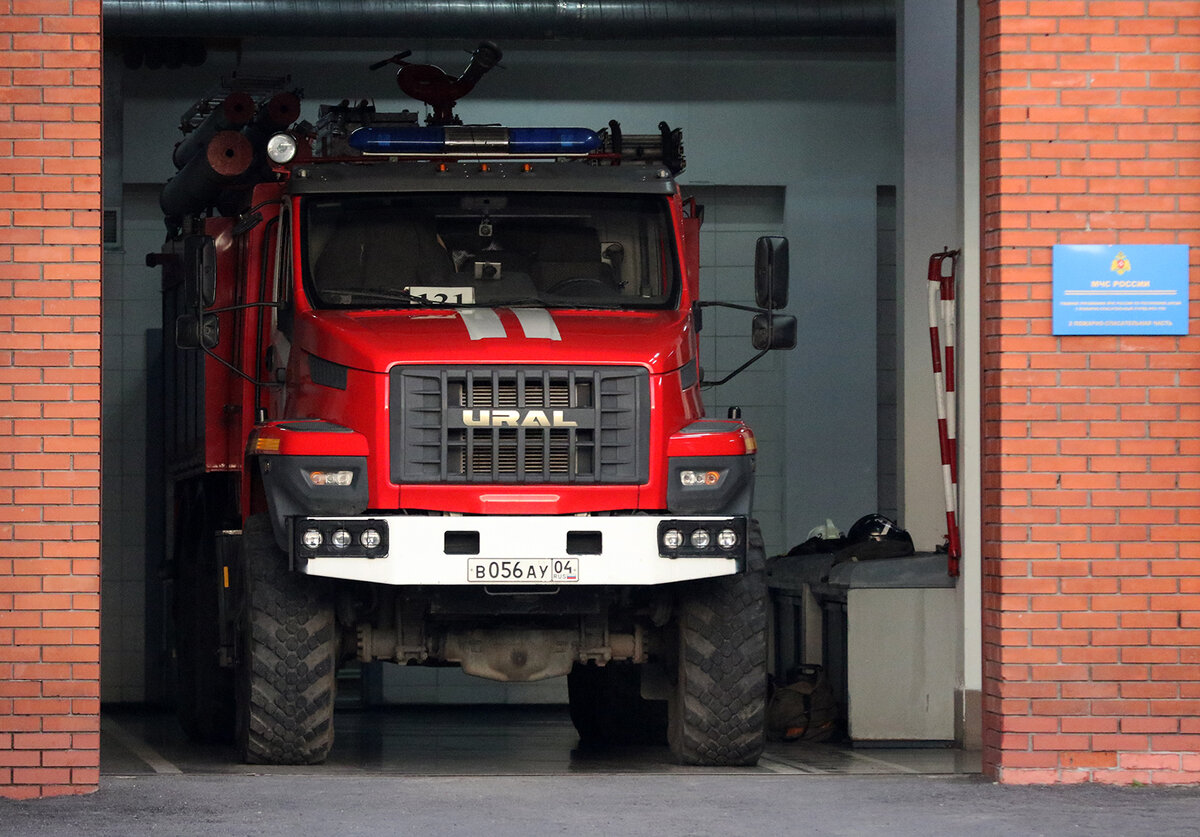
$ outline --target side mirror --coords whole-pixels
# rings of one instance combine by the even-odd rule
[[[216,262],[215,243],[212,237],[198,234],[187,236],[184,242],[184,263],[187,297],[199,308],[209,307],[214,304],[216,291]]]
[[[788,241],[786,237],[772,236],[759,237],[756,246],[754,275],[756,305],[761,308],[776,310],[786,307],[788,300],[789,274]]]
[[[178,347],[184,349],[213,349],[219,344],[219,321],[216,314],[206,314],[200,313],[195,315],[184,315],[177,318],[175,340]]]
[[[761,314],[754,316],[752,328],[752,346],[757,350],[793,349],[797,344],[797,321],[794,316],[786,315]]]

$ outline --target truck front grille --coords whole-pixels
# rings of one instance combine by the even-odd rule
[[[406,367],[391,372],[391,477],[395,483],[644,483],[648,477],[649,385],[646,370],[621,368],[530,368],[522,367],[446,368]]]

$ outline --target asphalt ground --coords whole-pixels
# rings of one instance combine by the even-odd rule
[[[996,785],[979,774],[979,753],[943,747],[863,748],[843,742],[771,742],[757,767],[712,769],[673,765],[665,746],[628,747],[596,752],[581,750],[565,708],[561,706],[404,707],[335,713],[337,738],[328,762],[315,767],[267,767],[242,765],[230,747],[188,743],[170,713],[145,709],[108,711],[101,718],[101,789],[94,794],[25,801],[0,800],[0,834],[24,837],[137,837],[141,835],[283,837],[373,835],[655,835],[1080,835],[1200,835],[1200,788],[1077,786],[1015,787]]]
[[[1190,835],[1200,834],[1200,790],[1087,785],[1040,788],[998,786],[974,776],[832,776],[744,773],[623,775],[601,774],[526,776],[327,776],[312,772],[303,774],[222,775],[198,774],[107,776],[96,795],[0,803],[0,833],[33,837],[72,835],[135,837],[139,835],[282,837],[373,835],[595,835],[888,835],[922,837],[933,835]]]

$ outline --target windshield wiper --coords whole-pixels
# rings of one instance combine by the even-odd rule
[[[493,300],[487,300],[487,307],[527,307],[546,308],[550,307],[548,303],[541,299],[536,297]]]
[[[573,302],[562,300],[547,300],[536,297],[524,297],[509,299],[477,300],[471,303],[438,300],[412,294],[402,289],[352,287],[326,291],[320,296],[328,303],[344,305],[367,301],[404,302],[418,306],[462,308],[495,308],[532,307],[546,309],[589,310],[627,310],[619,306]]]
[[[435,300],[412,294],[402,289],[364,288],[351,287],[327,291],[320,295],[330,301],[336,300],[341,304],[349,304],[355,300],[370,300],[394,302],[398,301],[437,307],[460,307],[462,303]]]

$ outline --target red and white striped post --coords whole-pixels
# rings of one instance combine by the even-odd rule
[[[954,347],[956,328],[956,303],[955,298],[956,270],[959,251],[945,250],[930,257],[928,273],[928,292],[931,347],[935,385],[938,427],[947,523],[948,573],[957,578],[960,570],[961,546],[957,521],[957,449],[956,438],[957,416],[956,405]]]

